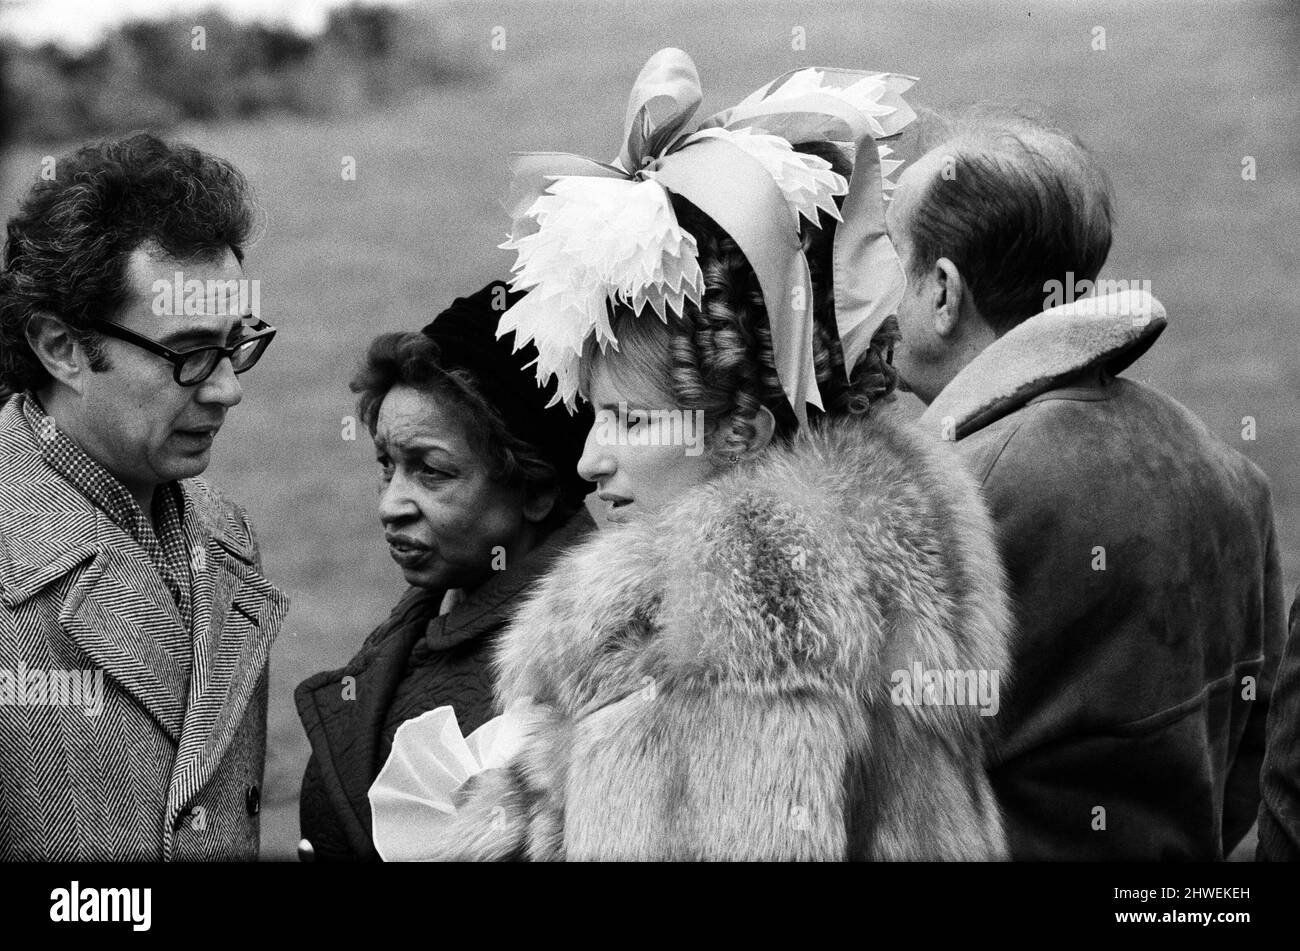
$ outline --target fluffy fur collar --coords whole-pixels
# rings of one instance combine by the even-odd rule
[[[842,422],[801,437],[793,446],[769,451],[760,461],[703,485],[656,518],[607,529],[563,559],[524,606],[500,645],[498,696],[507,704],[528,695],[578,716],[641,688],[644,678],[724,681],[763,691],[791,690],[829,679],[873,697],[887,691],[886,653],[899,646],[935,666],[1000,666],[1006,615],[991,527],[976,488],[946,447],[918,435],[895,417],[878,411],[871,420]]]
[[[1008,414],[1061,381],[1098,365],[1116,375],[1145,353],[1168,324],[1164,307],[1145,290],[1129,290],[1098,297],[1088,297],[1041,312],[1009,331],[972,360],[938,396],[919,420],[925,432],[943,432],[947,438],[959,439]]]
[[[500,857],[521,851],[535,858],[987,858],[1002,853],[1001,824],[982,769],[986,719],[971,705],[899,703],[896,670],[1006,671],[1008,615],[990,522],[973,483],[946,445],[925,438],[893,415],[877,410],[870,419],[831,424],[689,493],[662,515],[603,531],[559,560],[501,638],[498,660],[501,704],[532,696],[555,712],[510,769],[481,774],[465,789],[456,822],[431,850],[437,857]]]

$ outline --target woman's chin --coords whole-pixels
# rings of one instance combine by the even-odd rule
[[[451,570],[445,564],[439,564],[402,567],[404,579],[411,586],[429,590],[446,590],[455,588],[464,591],[472,591],[494,574],[491,570],[480,574]]]
[[[418,564],[420,565],[400,565],[401,570],[405,581],[412,586],[428,589],[437,589],[449,587],[444,577],[444,572],[440,571],[437,566]]]

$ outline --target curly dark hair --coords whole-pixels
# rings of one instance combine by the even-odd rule
[[[370,344],[362,366],[349,385],[358,396],[358,415],[373,437],[381,405],[393,386],[405,385],[441,399],[444,406],[454,413],[473,449],[489,462],[489,475],[499,483],[541,489],[557,488],[560,494],[551,512],[540,525],[547,532],[567,520],[581,505],[590,485],[576,476],[576,456],[562,473],[542,448],[512,430],[501,412],[492,404],[472,372],[462,367],[444,367],[438,343],[422,332],[396,332],[379,335]]]
[[[9,220],[0,277],[0,393],[42,388],[51,378],[27,344],[28,323],[37,312],[58,316],[87,350],[92,370],[107,370],[99,336],[88,330],[88,320],[115,316],[133,293],[126,265],[132,252],[147,242],[178,262],[217,260],[230,250],[240,262],[254,223],[254,204],[245,177],[229,163],[185,144],[169,144],[145,132],[120,140],[87,145],[55,162],[55,178],[38,182],[27,194],[17,215]]]
[[[728,418],[727,430],[710,430],[709,451],[718,460],[740,454],[754,434],[755,419],[764,406],[776,417],[775,440],[790,440],[799,427],[776,370],[767,312],[758,278],[736,242],[707,215],[676,194],[671,199],[680,226],[695,238],[705,285],[701,308],[688,302],[683,318],[670,314],[667,323],[650,314],[637,318],[628,306],[615,307],[611,322],[618,342],[617,354],[601,354],[592,339],[587,342],[581,365],[583,393],[588,392],[594,361],[609,358],[614,374],[630,371],[641,381],[658,381],[660,394],[680,409],[703,410],[709,426]],[[832,280],[835,221],[823,216],[820,227],[801,222],[801,239],[813,286],[814,366],[826,413],[809,406],[811,425],[821,418],[866,414],[873,405],[891,399],[899,378],[890,357],[900,336],[896,319],[890,317],[877,332],[851,372],[846,374],[835,318]],[[847,178],[852,165],[836,147],[818,142],[797,146],[798,151],[819,156]]]

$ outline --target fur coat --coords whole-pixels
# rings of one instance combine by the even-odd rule
[[[989,859],[1004,856],[1003,826],[982,765],[987,721],[963,692],[912,691],[907,679],[923,670],[1006,674],[1008,612],[990,522],[977,490],[947,446],[937,445],[892,414],[878,409],[871,417],[830,423],[692,490],[663,512],[605,530],[559,560],[502,636],[497,655],[499,706],[531,697],[550,711],[509,767],[481,772],[461,788],[455,820],[430,848],[432,857],[450,859],[688,860]]]

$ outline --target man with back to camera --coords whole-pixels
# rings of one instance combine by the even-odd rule
[[[984,118],[950,134],[901,175],[888,212],[888,226],[910,280],[898,314],[902,338],[896,358],[903,382],[928,405],[920,425],[952,441],[979,480],[993,514],[1017,614],[1012,663],[989,764],[1014,859],[1219,859],[1230,853],[1250,829],[1259,804],[1265,716],[1284,630],[1281,582],[1269,484],[1255,464],[1217,440],[1186,408],[1149,386],[1117,376],[1149,347],[1167,324],[1162,306],[1141,286],[1112,289],[1097,279],[1111,244],[1112,200],[1109,181],[1076,138],[1020,118]]]

